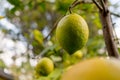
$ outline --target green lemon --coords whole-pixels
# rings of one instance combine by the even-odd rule
[[[39,30],[36,29],[34,30],[33,31],[34,38],[40,45],[43,44],[43,39],[44,39],[43,35]]]
[[[41,59],[40,60],[37,64],[35,68],[36,72],[41,75],[44,76],[46,76],[51,73],[54,69],[54,64],[52,60],[46,57],[45,57]]]
[[[40,53],[44,48],[44,39],[43,41],[44,37],[42,33],[40,33],[42,32],[37,29],[34,29],[32,33],[33,33],[33,38],[32,43],[34,56],[35,55],[41,54]]]
[[[86,60],[85,60],[76,64],[72,66],[69,70],[65,71],[61,77],[61,80],[120,80],[120,61],[119,59],[111,58],[107,59],[109,58],[100,58],[96,57],[98,58],[94,58]]]
[[[61,46],[62,48],[66,50],[69,54],[72,54],[76,51],[82,48],[86,43],[88,39],[89,33],[88,27],[86,22],[80,15],[73,13],[68,15],[67,15],[62,18],[59,22],[57,26],[56,33],[56,37],[58,42]]]
[[[72,56],[78,59],[81,59],[83,56],[83,52],[82,54],[81,50],[79,50],[75,52]]]
[[[79,50],[77,51],[71,55],[71,59],[70,59],[72,64],[75,64],[81,61],[83,57],[83,52],[82,54],[81,50]]]

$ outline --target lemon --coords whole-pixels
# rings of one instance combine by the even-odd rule
[[[35,68],[36,72],[41,75],[44,76],[46,76],[51,73],[54,69],[54,64],[52,60],[46,57],[45,57],[41,59],[40,60],[37,64]]]
[[[83,57],[83,52],[82,54],[81,50],[79,50],[77,51],[71,55],[71,64],[75,64],[81,61]]]
[[[74,13],[67,15],[62,18],[59,22],[57,26],[56,33],[56,38],[59,44],[60,44],[62,48],[66,50],[69,54],[72,54],[76,51],[82,48],[86,43],[88,39],[89,33],[88,27],[86,21],[79,15],[75,13]]]
[[[43,35],[38,29],[34,29],[32,33],[33,33],[33,42],[32,40],[33,51],[34,55],[36,55],[40,54],[40,53],[44,48],[44,39],[43,41],[44,37]]]
[[[98,58],[94,58],[87,60],[85,60],[72,66],[73,67],[68,70],[69,71],[64,72],[61,78],[61,80],[120,80],[120,60],[113,58],[108,58],[110,59],[104,58],[100,58],[96,57]]]
[[[66,60],[63,62],[63,66],[66,67],[70,66],[71,65],[71,61],[70,60]]]
[[[81,50],[79,50],[75,52],[72,56],[78,59],[81,59],[83,56],[83,52],[82,54]]]
[[[43,44],[43,39],[44,39],[43,35],[39,30],[35,29],[34,31],[33,29],[34,38],[39,44]]]

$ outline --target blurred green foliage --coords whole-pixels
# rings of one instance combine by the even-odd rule
[[[14,6],[11,10],[6,9],[6,17],[16,26],[19,31],[20,32],[16,34],[18,37],[14,39],[15,41],[20,40],[22,39],[18,36],[21,36],[25,38],[24,39],[27,43],[28,46],[27,49],[32,51],[32,53],[35,57],[47,57],[51,58],[54,62],[55,66],[55,70],[49,75],[46,77],[41,77],[41,76],[37,79],[34,78],[34,67],[30,65],[29,59],[31,59],[29,52],[25,52],[24,54],[28,54],[26,58],[28,59],[28,61],[22,64],[23,65],[19,68],[16,67],[18,66],[12,66],[14,67],[12,71],[18,79],[19,75],[22,74],[21,69],[23,68],[27,71],[23,73],[25,74],[23,75],[29,74],[27,75],[32,75],[32,76],[31,80],[59,80],[61,74],[64,70],[76,62],[72,61],[71,60],[71,56],[60,47],[55,38],[55,29],[52,33],[48,38],[46,41],[45,38],[54,26],[55,22],[62,16],[69,14],[68,9],[70,5],[75,0],[7,0],[10,4]],[[83,48],[81,50],[83,54],[83,56],[80,60],[96,56],[106,56],[106,51],[102,33],[101,28],[102,28],[99,17],[98,11],[95,5],[93,4],[80,4],[73,8],[72,11],[80,15],[85,19],[88,24],[90,32],[89,40],[88,41],[87,45]],[[29,46],[32,46],[32,48],[29,48]],[[1,65],[1,61],[0,63]]]
[[[5,68],[6,67],[3,61],[3,60],[0,59],[0,68]]]

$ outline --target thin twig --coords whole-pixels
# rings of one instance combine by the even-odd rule
[[[96,0],[91,0],[94,2],[92,3],[96,3],[95,4],[101,12],[103,9],[100,4],[98,4]]]
[[[78,5],[79,4],[84,3],[84,1],[77,1],[79,2],[75,1],[74,5],[73,3],[71,7],[72,8]]]
[[[106,15],[107,12],[108,14],[108,9],[106,8],[105,1],[104,0],[100,0],[102,8],[103,8],[104,15]]]
[[[112,27],[114,34],[113,38],[114,36],[114,41],[116,41],[118,45],[120,45],[119,38],[118,40],[117,34],[115,30],[115,27],[116,23],[113,23],[112,17],[110,16],[113,27]],[[112,14],[112,12],[109,13]]]
[[[117,16],[115,17],[120,17],[120,15],[113,12],[109,12],[111,13],[111,15]]]
[[[58,23],[63,16],[61,17],[54,23],[53,27],[46,37],[44,39],[45,42],[48,38],[56,28]]]
[[[70,6],[72,9],[74,7],[77,2],[78,4],[78,0],[75,0]]]
[[[69,9],[70,15],[72,12],[71,7],[70,5]]]
[[[106,12],[106,8],[103,0],[100,0],[101,4],[103,8],[104,12]]]
[[[89,2],[84,0],[80,1],[76,0],[69,6],[69,12],[72,13],[72,10],[70,10],[79,4],[86,3],[86,4],[89,3],[89,4],[93,2]]]
[[[116,38],[114,39],[117,43],[118,44],[120,45],[119,38],[118,39],[117,34],[115,30],[115,22],[113,25],[114,36],[115,35],[114,37]]]
[[[69,7],[69,12],[72,13],[72,10],[71,9],[75,7],[77,5],[84,2],[85,1],[81,1],[75,0]]]
[[[78,0],[75,0],[72,4],[72,5],[76,3]]]
[[[79,4],[86,3],[83,1],[78,1],[80,2],[76,2],[73,6],[74,7]]]

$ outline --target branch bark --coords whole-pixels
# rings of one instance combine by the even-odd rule
[[[1,68],[0,71],[0,80],[2,79],[3,80],[14,80],[14,77],[12,75],[5,73]]]
[[[114,57],[119,58],[119,53],[116,45],[114,41],[112,28],[113,28],[111,17],[110,13],[108,9],[107,2],[108,4],[107,0],[102,1],[104,2],[104,5],[101,6],[104,8],[106,8],[101,10],[99,8],[99,13],[103,28],[103,34],[106,46],[108,53],[108,55]]]

